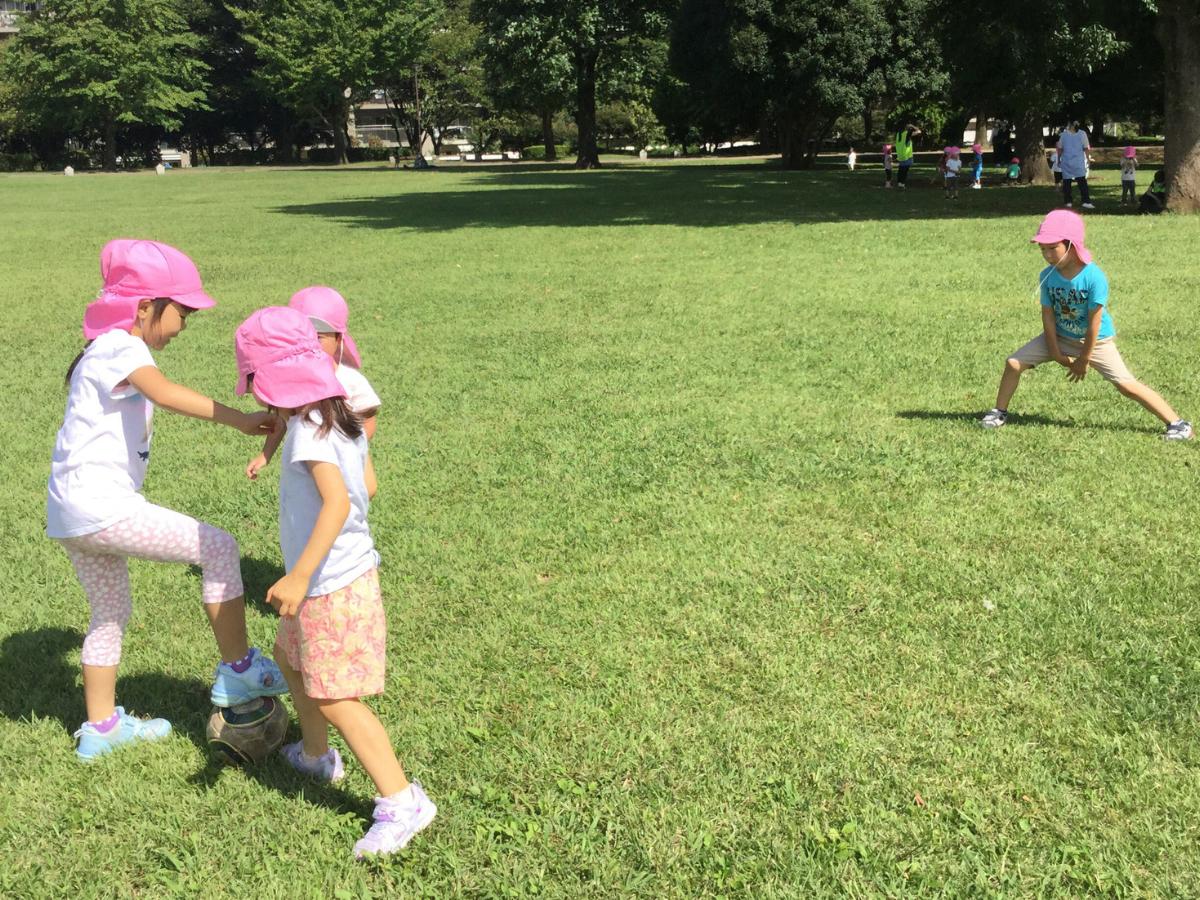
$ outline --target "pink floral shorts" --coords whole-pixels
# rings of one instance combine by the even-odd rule
[[[347,699],[383,693],[385,677],[386,626],[377,568],[373,568],[345,587],[324,595],[309,596],[301,604],[295,616],[280,618],[275,648],[276,658],[283,656],[290,667],[301,674],[306,695],[316,699]]]

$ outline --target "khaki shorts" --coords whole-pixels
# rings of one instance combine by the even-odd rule
[[[1095,343],[1089,362],[1089,367],[1095,369],[1108,381],[1114,384],[1136,380],[1123,361],[1113,339],[1108,338]],[[1009,356],[1027,366],[1032,367],[1053,360],[1048,348],[1043,334],[1040,334]],[[1057,341],[1060,351],[1069,357],[1077,358],[1082,351],[1083,345],[1081,341],[1065,338],[1058,336]]]

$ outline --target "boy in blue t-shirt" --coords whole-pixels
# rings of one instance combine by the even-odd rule
[[[1041,273],[1040,281],[1043,333],[1013,353],[1006,361],[995,407],[982,418],[981,426],[995,429],[1007,423],[1009,401],[1017,388],[1022,371],[1052,360],[1066,368],[1069,381],[1082,381],[1089,366],[1095,369],[1123,395],[1134,399],[1166,424],[1166,440],[1185,440],[1192,437],[1192,429],[1156,391],[1136,380],[1126,367],[1115,345],[1115,329],[1107,308],[1109,292],[1107,278],[1085,247],[1083,218],[1070,210],[1057,210],[1047,214],[1032,241],[1039,244],[1048,265]]]

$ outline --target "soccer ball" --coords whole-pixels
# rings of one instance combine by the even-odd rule
[[[284,704],[274,697],[262,697],[233,707],[214,707],[207,724],[207,740],[218,756],[226,763],[237,765],[261,761],[281,746],[288,726],[289,716]]]

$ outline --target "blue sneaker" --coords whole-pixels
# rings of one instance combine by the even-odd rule
[[[210,698],[213,705],[219,707],[230,707],[242,704],[259,697],[280,695],[288,692],[288,686],[278,666],[256,648],[250,648],[251,664],[243,673],[235,672],[230,664],[221,661],[216,667]]]
[[[82,761],[90,761],[110,752],[118,746],[139,741],[151,741],[163,739],[171,733],[171,725],[167,720],[159,718],[149,719],[142,719],[126,713],[122,707],[118,706],[114,709],[120,718],[119,722],[106,733],[101,733],[90,722],[85,722],[73,736],[80,741],[75,753]]]

